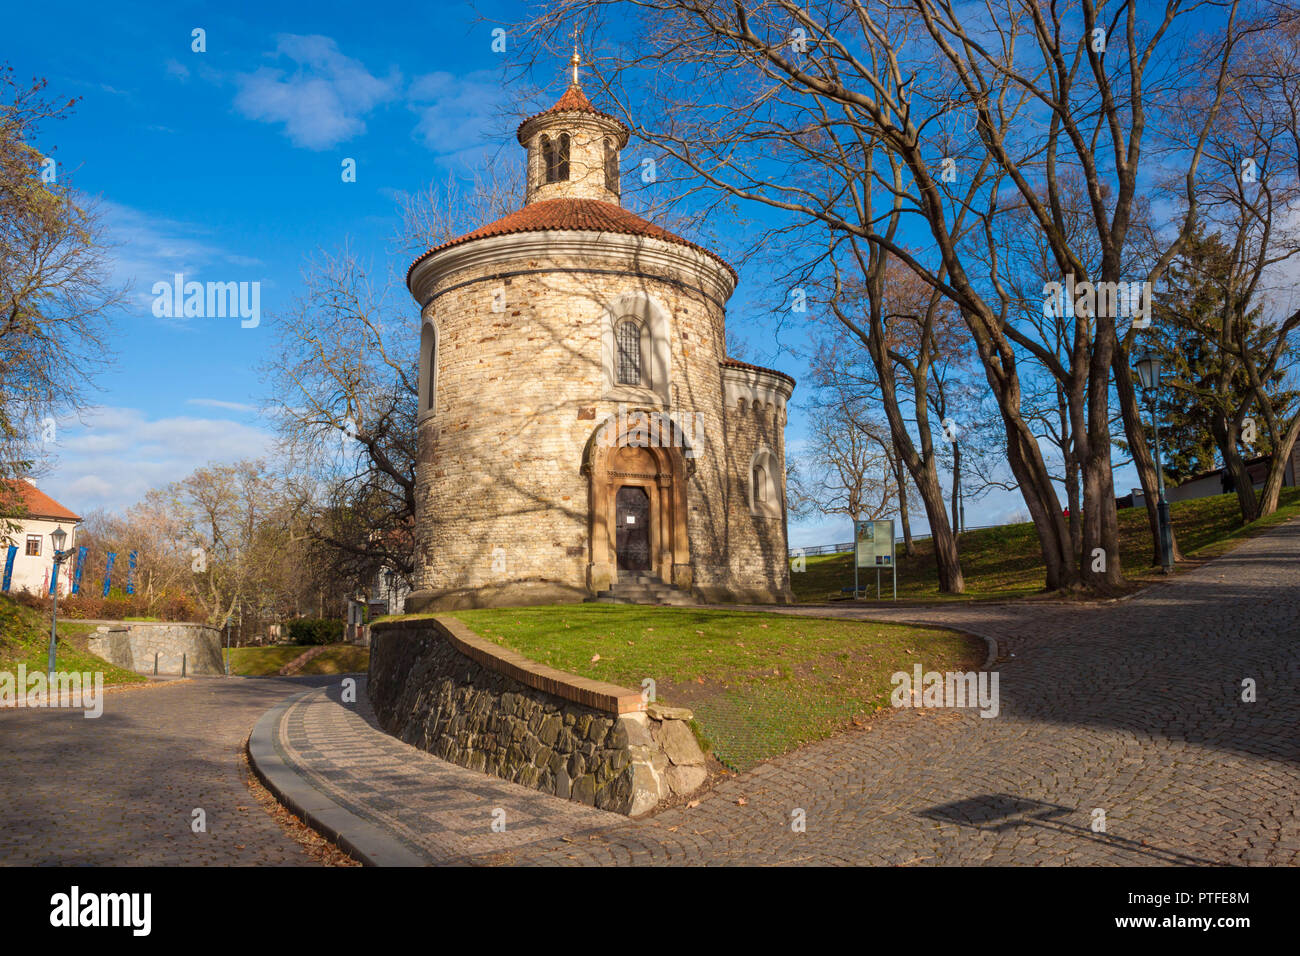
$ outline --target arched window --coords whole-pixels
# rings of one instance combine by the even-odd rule
[[[604,142],[604,160],[605,182],[606,188],[616,194],[620,193],[619,164],[619,156],[614,140],[607,137]]]
[[[544,183],[567,181],[569,176],[570,137],[568,133],[561,133],[557,141],[552,141],[549,136],[543,135],[540,140],[544,169]]]
[[[567,181],[569,177],[570,141],[570,136],[567,132],[560,135],[557,162],[557,181]]]
[[[556,158],[552,142],[549,136],[543,134],[540,138],[539,144],[542,160],[543,173],[542,182],[547,183],[552,182]]]
[[[751,513],[756,516],[767,518],[783,518],[783,478],[780,464],[774,453],[763,445],[755,451],[750,461],[750,477],[749,502]]]
[[[616,328],[617,368],[617,382],[621,385],[638,385],[642,384],[641,323],[634,319],[627,318],[619,322]]]
[[[607,304],[601,319],[601,366],[602,396],[613,401],[655,402],[667,407],[673,389],[670,348],[672,319],[666,309],[651,297],[641,293],[622,295]]]

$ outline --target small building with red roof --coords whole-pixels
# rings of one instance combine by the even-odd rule
[[[590,600],[690,603],[696,601],[786,602],[792,600],[787,559],[784,430],[794,379],[781,372],[734,360],[726,354],[726,305],[738,282],[736,271],[718,254],[649,221],[623,206],[621,158],[631,134],[628,124],[594,106],[580,84],[575,53],[573,81],[552,108],[522,121],[516,138],[528,155],[524,208],[426,251],[409,266],[407,284],[421,311],[416,517],[416,572],[405,610]]]
[[[82,518],[25,479],[0,482],[0,561],[0,585],[9,592],[24,591],[40,595],[48,595],[50,579],[54,564],[54,545],[52,535],[60,527],[67,534],[64,551],[74,551],[76,544],[76,529]],[[68,575],[72,565],[66,561],[61,570],[58,584],[60,596],[67,595],[70,586]]]

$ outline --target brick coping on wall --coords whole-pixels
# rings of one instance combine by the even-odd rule
[[[450,616],[430,615],[379,622],[371,626],[373,631],[401,630],[408,625],[425,626],[432,624],[453,647],[482,666],[511,678],[530,687],[615,716],[645,712],[646,702],[640,693],[611,683],[583,678],[536,662],[480,636],[460,621]]]
[[[60,616],[60,623],[71,624],[119,625],[129,628],[139,626],[172,626],[203,627],[220,631],[221,627],[203,622],[183,621],[132,621],[109,619],[91,619]]]

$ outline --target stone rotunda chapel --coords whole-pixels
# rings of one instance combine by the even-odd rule
[[[407,611],[579,601],[603,594],[652,595],[663,601],[790,602],[786,523],[784,429],[793,378],[727,357],[724,310],[738,277],[722,258],[637,216],[621,207],[619,162],[630,132],[618,119],[594,108],[578,84],[576,62],[573,82],[554,107],[521,123],[516,138],[527,151],[526,204],[521,210],[424,253],[408,269],[407,286],[421,308],[417,488],[417,571]]]

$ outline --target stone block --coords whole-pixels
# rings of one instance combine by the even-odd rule
[[[664,753],[675,766],[704,765],[705,758],[693,734],[684,721],[678,720],[666,720],[662,725],[660,735],[660,743]]]
[[[685,765],[670,767],[666,774],[668,784],[672,792],[679,796],[685,796],[691,794],[707,780],[707,770],[702,766]]]

